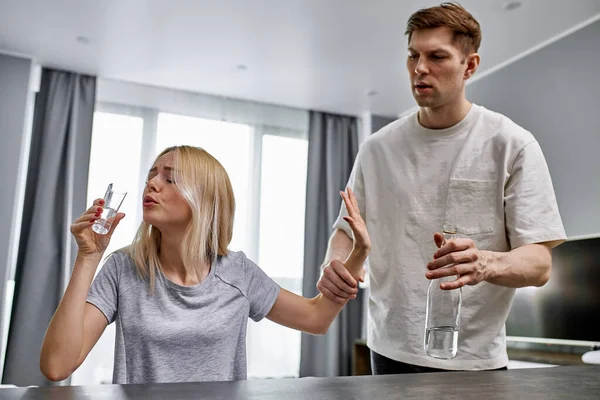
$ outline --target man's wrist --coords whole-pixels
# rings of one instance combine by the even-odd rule
[[[496,252],[492,251],[484,251],[486,250],[480,252],[484,258],[484,280],[490,282],[496,279],[499,273],[499,260],[501,253]]]

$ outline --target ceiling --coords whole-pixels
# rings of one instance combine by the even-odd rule
[[[420,8],[440,3],[430,1],[368,0],[101,0],[0,0],[0,49],[31,56],[42,65],[96,75],[100,77],[318,110],[357,115],[367,112],[385,116],[394,116],[414,106],[404,65],[406,53],[405,23],[410,14]],[[479,20],[483,30],[482,62],[477,76],[483,76],[509,60],[600,15],[600,0],[522,0],[522,6],[512,11],[503,10],[507,1],[491,0],[462,0],[462,4]]]

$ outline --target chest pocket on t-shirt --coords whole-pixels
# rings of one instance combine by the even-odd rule
[[[459,234],[471,235],[489,233],[493,232],[495,223],[496,213],[496,198],[497,182],[494,180],[472,180],[451,178],[449,182],[448,195],[446,206],[445,223],[456,225]]]

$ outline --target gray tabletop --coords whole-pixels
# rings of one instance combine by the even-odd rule
[[[285,400],[308,399],[437,399],[515,399],[519,400],[540,399],[600,399],[600,366],[585,365],[486,372],[454,372],[400,375],[258,380],[225,382],[131,385],[109,385],[39,388],[0,389],[0,399],[14,400],[35,399],[109,399],[113,400],[136,399],[272,399]]]

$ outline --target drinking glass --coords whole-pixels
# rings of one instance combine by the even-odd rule
[[[120,192],[113,190],[113,184],[110,183],[103,198],[104,200],[103,210],[99,218],[93,223],[92,230],[98,234],[103,235],[108,233],[122,203],[127,193],[128,192]]]

